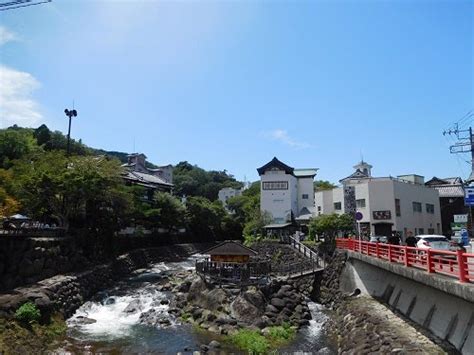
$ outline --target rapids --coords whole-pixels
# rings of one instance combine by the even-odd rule
[[[159,353],[164,354],[189,353],[200,350],[201,344],[207,344],[212,340],[219,340],[222,344],[221,353],[243,353],[222,341],[222,337],[211,333],[197,331],[190,325],[181,321],[168,312],[170,302],[173,296],[171,290],[163,290],[157,285],[167,277],[172,277],[174,272],[193,270],[196,258],[200,255],[195,255],[181,262],[158,263],[117,284],[114,288],[98,294],[94,299],[83,304],[67,322],[68,328],[68,337],[64,344],[53,353],[58,354],[90,354],[103,353],[126,354]],[[308,327],[302,329],[292,343],[279,350],[279,353],[310,354],[334,354],[322,331],[323,326],[328,317],[327,313],[321,305],[311,302],[309,306],[313,317]],[[151,325],[143,319],[150,310],[160,321],[155,325]]]

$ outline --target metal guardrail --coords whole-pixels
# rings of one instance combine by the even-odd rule
[[[430,273],[435,273],[458,279],[461,282],[465,283],[467,282],[474,283],[474,253],[466,253],[461,250],[455,251],[447,251],[431,249],[424,249],[420,248],[362,241],[351,239],[336,238],[336,247],[340,249],[348,250],[366,255],[372,257],[403,265],[424,270]]]
[[[324,268],[325,266],[325,262],[324,258],[320,257],[318,253],[314,251],[294,238],[290,236],[289,235],[288,240],[289,245],[293,247],[293,248],[301,253],[306,257],[312,262],[316,263],[317,267],[321,267]]]

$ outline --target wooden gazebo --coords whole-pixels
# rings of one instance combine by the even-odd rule
[[[258,255],[256,251],[238,242],[232,241],[225,241],[201,253],[211,257],[196,262],[196,272],[204,278],[219,282],[219,284],[246,284],[259,283],[268,276],[271,270],[269,261],[252,261],[251,257]]]

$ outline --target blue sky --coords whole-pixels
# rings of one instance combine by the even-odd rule
[[[143,152],[156,164],[176,163],[184,159],[207,169],[228,170],[239,179],[256,180],[256,169],[274,156],[295,167],[318,167],[318,178],[336,181],[350,174],[353,166],[362,156],[374,166],[373,175],[382,176],[415,173],[427,176],[466,176],[470,173],[469,155],[449,155],[450,140],[441,132],[474,108],[473,29],[474,2],[457,0],[439,1],[179,1],[56,1],[48,4],[0,12],[0,126],[16,124],[36,127],[44,122],[51,128],[67,132],[67,120],[63,110],[72,106],[73,98],[79,115],[73,122],[72,135],[89,145],[110,150]],[[473,118],[461,122],[467,127]]]

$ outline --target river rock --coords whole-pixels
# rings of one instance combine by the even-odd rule
[[[272,298],[271,301],[271,305],[272,305],[278,309],[283,309],[285,306],[285,301],[279,298]]]
[[[209,349],[217,349],[221,347],[221,345],[218,341],[214,340],[212,341],[208,344]]]
[[[97,320],[83,316],[79,316],[75,318],[74,321],[75,324],[92,324],[97,322]]]
[[[243,297],[250,303],[260,310],[264,310],[266,302],[265,301],[264,296],[262,292],[255,289],[250,289],[243,294]]]
[[[231,307],[232,316],[236,319],[247,323],[251,324],[258,320],[262,316],[263,312],[241,295],[232,302]]]
[[[141,304],[139,300],[132,300],[134,301],[130,302],[124,310],[123,312],[126,313],[135,313],[141,310]]]

